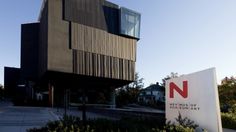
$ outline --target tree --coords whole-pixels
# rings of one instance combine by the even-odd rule
[[[169,76],[168,74],[165,78],[162,79],[162,84],[160,84],[164,87],[165,87],[166,81],[172,78],[176,78],[179,77],[178,73],[176,72],[171,72]]]
[[[145,79],[141,78],[140,78],[138,73],[135,74],[135,78],[134,82],[131,83],[118,89],[117,88],[116,97],[116,102],[117,106],[118,106],[122,107],[120,106],[126,105],[132,103],[137,103],[137,101],[140,91],[144,86],[143,80]]]
[[[218,86],[219,94],[219,98],[221,107],[223,111],[227,111],[232,106],[236,104],[236,78],[232,76],[233,77],[226,77],[221,81],[221,85]]]
[[[235,77],[231,76],[229,79],[229,77],[225,77],[223,80],[222,78],[221,85],[235,85],[236,79]]]
[[[4,88],[2,84],[0,84],[0,98],[3,97],[4,92]]]
[[[129,84],[128,87],[131,88],[140,89],[144,87],[144,83],[143,82],[144,78],[140,78],[138,73],[135,73],[135,81]]]

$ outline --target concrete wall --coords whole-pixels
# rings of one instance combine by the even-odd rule
[[[44,7],[41,13],[40,24],[40,34],[39,47],[38,51],[39,50],[38,68],[38,73],[39,77],[42,77],[45,73],[47,71],[48,63],[47,64],[48,57],[48,53],[47,55],[48,51],[48,2],[46,2]]]
[[[69,49],[69,23],[65,21],[62,20],[62,0],[49,0],[48,2],[49,7],[48,16],[48,62],[48,70],[55,71],[70,73],[74,72],[73,71],[72,62],[72,50]]]

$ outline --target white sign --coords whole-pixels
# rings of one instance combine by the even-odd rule
[[[176,119],[180,113],[183,117],[187,117],[200,127],[205,129],[211,132],[222,132],[222,129],[220,111],[218,93],[215,68],[211,68],[206,70],[186,75],[177,78],[173,78],[167,81],[166,84],[166,117],[167,121],[170,121],[176,123]]]

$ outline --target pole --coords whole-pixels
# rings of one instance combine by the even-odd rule
[[[67,91],[68,90],[64,89],[64,115],[66,118],[67,114]]]
[[[86,126],[86,97],[85,88],[83,88],[82,93],[83,94],[82,97],[82,121],[85,128]]]

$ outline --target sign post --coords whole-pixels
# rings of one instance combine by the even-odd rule
[[[186,117],[193,121],[202,128],[203,128],[209,131],[216,132],[222,132],[221,117],[220,113],[219,100],[217,85],[215,68],[211,68],[206,70],[186,75],[177,78],[173,78],[169,80],[167,80],[166,85],[166,120],[176,123],[175,117],[176,119],[180,113],[182,117]]]

